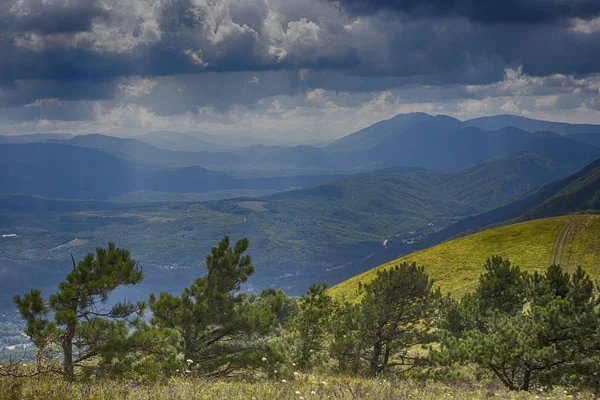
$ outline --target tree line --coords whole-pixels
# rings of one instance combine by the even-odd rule
[[[61,374],[68,380],[93,376],[147,376],[152,377],[180,375],[216,377],[260,373],[272,378],[286,377],[295,370],[334,370],[346,374],[377,376],[420,369],[445,369],[467,364],[494,376],[510,390],[529,390],[535,387],[559,385],[594,386],[599,375],[600,349],[599,287],[581,267],[571,274],[553,264],[541,272],[527,273],[505,259],[495,256],[488,259],[475,291],[458,300],[440,292],[422,265],[404,263],[378,273],[374,281],[358,285],[355,299],[351,302],[334,300],[328,293],[326,283],[312,285],[301,298],[290,298],[282,291],[269,288],[257,294],[245,293],[241,287],[255,271],[251,257],[246,254],[250,241],[242,238],[233,245],[227,236],[206,256],[207,274],[197,278],[178,295],[170,293],[151,294],[147,302],[119,302],[108,308],[106,304],[110,294],[119,287],[137,284],[143,280],[143,271],[126,249],[118,248],[112,243],[72,265],[72,269],[58,286],[58,291],[45,299],[37,288],[13,299],[26,323],[25,333],[37,348],[34,369],[25,370],[15,363],[0,369],[0,375],[27,376],[49,373]]]

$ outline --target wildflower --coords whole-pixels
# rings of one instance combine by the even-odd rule
[[[294,376],[298,376],[299,374],[296,370],[294,373]]]
[[[316,393],[314,390],[310,392],[311,395],[315,395]]]
[[[326,381],[322,381],[321,384],[323,385],[327,385],[327,382]]]
[[[282,379],[281,381],[282,383],[286,383],[288,382],[284,379]]]
[[[191,371],[189,370],[184,371],[187,373],[191,373]]]
[[[293,362],[292,365],[293,366],[295,367],[296,365],[297,364]]]
[[[185,361],[189,364],[193,364],[193,360],[189,359],[188,359]]]
[[[267,361],[267,358],[266,357],[262,357],[262,361],[265,362]]]
[[[302,393],[299,391],[295,391],[296,396],[297,395],[300,395]]]
[[[277,370],[274,370],[274,374],[277,374]]]

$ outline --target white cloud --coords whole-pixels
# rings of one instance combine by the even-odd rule
[[[511,99],[505,101],[500,108],[500,111],[503,113],[515,114],[519,114],[521,111],[517,104],[515,100]]]
[[[491,98],[485,98],[481,100],[473,99],[469,99],[461,101],[458,104],[459,109],[462,114],[467,115],[475,115],[480,114],[484,115],[489,112],[493,104]]]
[[[576,32],[586,34],[590,34],[600,32],[600,17],[590,20],[585,20],[577,18],[572,21],[571,29]]]
[[[540,108],[548,108],[552,107],[556,105],[559,98],[559,96],[557,95],[550,95],[548,96],[542,96],[535,99],[535,105]]]
[[[35,51],[40,51],[50,48],[68,48],[92,50],[100,52],[111,52],[122,53],[131,52],[139,46],[149,45],[157,42],[161,39],[162,35],[158,20],[161,7],[170,0],[98,0],[97,5],[105,12],[111,15],[111,18],[93,18],[91,22],[91,29],[87,31],[64,32],[54,33],[42,33],[30,31],[17,35],[13,40],[15,46]],[[22,0],[20,0],[11,8],[11,12],[21,16],[29,15],[30,11]]]
[[[315,89],[310,91],[306,93],[306,98],[310,107],[325,108],[333,108],[337,106],[332,100],[328,98],[326,91],[323,89]]]
[[[192,6],[189,11],[202,25],[203,37],[209,41],[212,45],[219,45],[232,37],[249,34],[257,39],[258,33],[247,25],[233,22],[230,11],[230,5],[231,1],[227,0],[192,0]]]
[[[158,84],[158,83],[155,79],[151,79],[138,77],[129,78],[123,79],[119,85],[119,88],[126,98],[135,98],[143,96],[149,95],[152,91]]]
[[[268,48],[268,53],[281,61],[287,57],[302,55],[316,52],[319,44],[319,37],[320,27],[315,23],[304,18],[297,21],[292,21],[288,22],[285,32],[280,24],[280,18],[273,10],[269,10],[269,15],[265,23],[265,29],[262,31],[269,43]]]
[[[194,51],[190,49],[186,49],[182,51],[184,52],[183,53],[187,55],[195,65],[206,66],[208,65],[208,63],[204,61],[203,57],[202,56],[202,50],[198,50]]]
[[[52,105],[61,104],[61,100],[56,98],[43,98],[39,99],[36,99],[34,102],[24,105],[25,108],[40,107],[42,107],[46,105]]]

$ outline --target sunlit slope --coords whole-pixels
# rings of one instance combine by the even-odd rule
[[[428,273],[445,292],[450,292],[454,297],[459,297],[476,287],[478,277],[483,271],[484,260],[494,254],[509,258],[512,263],[530,271],[543,269],[551,263],[558,263],[571,272],[579,264],[595,278],[600,278],[600,215],[580,214],[534,220],[491,229],[434,246],[405,256],[356,276],[330,288],[329,293],[336,298],[350,300],[356,298],[356,290],[359,282],[366,283],[375,278],[377,270],[385,269],[403,262],[415,262],[419,265],[424,265]]]

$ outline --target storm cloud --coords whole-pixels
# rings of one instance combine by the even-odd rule
[[[504,112],[543,117],[548,115],[571,121],[600,122],[598,107],[600,63],[600,3],[594,0],[550,1],[496,1],[454,0],[450,1],[316,0],[10,0],[0,3],[0,123],[5,134],[35,130],[139,132],[156,127],[176,130],[193,129],[244,134],[328,136],[334,138],[401,111],[425,111],[465,117]]]
[[[530,24],[551,23],[572,18],[592,19],[600,15],[600,4],[595,0],[573,0],[569,1],[557,0],[488,0],[484,1],[478,0],[332,0],[333,3],[342,7],[349,12],[359,14],[371,14],[382,10],[387,11],[397,11],[417,17],[431,16],[440,18],[449,17],[463,17],[473,21],[489,23],[526,23]]]

